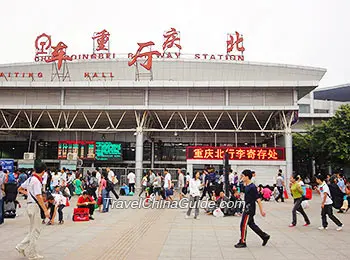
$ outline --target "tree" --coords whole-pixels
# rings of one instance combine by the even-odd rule
[[[319,169],[325,169],[330,164],[334,170],[350,165],[350,105],[342,105],[337,111],[333,117],[327,121],[322,121],[321,124],[311,126],[306,134],[294,134],[294,151],[293,155],[295,159],[296,169],[301,168],[302,170],[305,165],[307,165],[307,169],[311,164],[311,159],[315,160],[316,164]]]

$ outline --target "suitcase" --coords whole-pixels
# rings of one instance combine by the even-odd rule
[[[77,222],[82,221],[89,221],[89,208],[74,208],[73,217],[73,221]]]

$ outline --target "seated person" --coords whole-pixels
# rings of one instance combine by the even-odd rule
[[[216,201],[216,208],[220,208],[222,212],[223,212],[225,216],[229,215],[229,209],[227,204],[229,202],[229,198],[227,197],[223,191],[221,191],[219,195],[219,197]],[[226,203],[222,203],[222,202],[226,202]],[[225,204],[227,205],[224,205]]]
[[[243,212],[243,203],[241,198],[240,195],[239,191],[234,186],[233,190],[233,194],[229,200],[234,202],[234,208],[232,209],[230,209],[232,215],[238,215],[240,216]]]
[[[262,199],[265,201],[269,201],[271,197],[272,192],[269,186],[267,185],[264,189],[263,187],[262,194]]]
[[[80,208],[89,208],[89,218],[90,220],[94,220],[93,215],[95,207],[96,201],[90,196],[86,190],[84,190],[81,196],[79,196],[77,203],[77,207]]]
[[[120,195],[128,195],[129,193],[129,186],[124,183],[123,184],[120,188]]]

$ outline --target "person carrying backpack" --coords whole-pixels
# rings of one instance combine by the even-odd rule
[[[96,191],[99,186],[97,177],[96,176],[96,171],[93,171],[90,178],[88,185],[88,189],[87,190],[89,195],[94,197],[94,198],[96,202],[98,198],[96,192]]]

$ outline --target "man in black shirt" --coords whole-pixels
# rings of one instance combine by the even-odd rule
[[[247,247],[246,242],[247,224],[257,235],[259,235],[263,241],[262,246],[265,246],[270,238],[270,236],[264,232],[256,225],[254,221],[254,217],[256,210],[256,206],[255,202],[257,201],[259,206],[260,212],[264,218],[266,214],[263,210],[261,200],[259,197],[257,189],[254,183],[251,182],[252,176],[252,172],[249,170],[244,170],[242,173],[242,179],[245,186],[245,204],[244,213],[243,213],[240,227],[241,233],[241,237],[239,241],[235,246],[237,248],[243,248]]]

